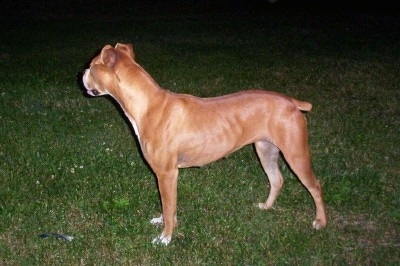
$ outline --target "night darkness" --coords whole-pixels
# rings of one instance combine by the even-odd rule
[[[306,10],[315,13],[326,12],[333,13],[352,12],[356,15],[364,14],[375,15],[386,15],[397,16],[399,13],[399,8],[395,6],[395,1],[353,1],[335,0],[320,1],[306,0],[302,1],[294,0],[249,0],[217,1],[213,0],[203,1],[173,1],[169,0],[165,1],[112,1],[108,0],[94,1],[84,1],[80,0],[68,1],[48,1],[44,0],[32,1],[2,1],[0,12],[2,19],[22,20],[31,18],[38,19],[52,19],[94,17],[104,17],[109,18],[114,17],[118,18],[127,14],[138,17],[149,16],[164,16],[211,14],[233,14],[237,13],[256,14],[261,15],[266,12],[273,10],[277,12],[281,10]]]

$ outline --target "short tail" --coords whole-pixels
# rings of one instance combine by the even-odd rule
[[[312,104],[308,102],[302,101],[297,100],[293,98],[291,98],[292,102],[296,105],[299,110],[304,111],[311,111],[312,107]]]

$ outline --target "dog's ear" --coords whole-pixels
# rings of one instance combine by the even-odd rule
[[[117,43],[115,47],[115,49],[116,49],[124,53],[130,57],[130,58],[134,59],[135,54],[134,56],[133,48],[132,44],[127,44]]]
[[[100,55],[101,59],[103,62],[103,64],[109,68],[111,68],[116,64],[117,60],[118,54],[115,50],[111,45],[106,45],[102,50]]]

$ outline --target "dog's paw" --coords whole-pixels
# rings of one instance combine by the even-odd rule
[[[165,236],[162,234],[152,240],[152,244],[157,245],[161,245],[159,244],[166,246],[171,242],[172,237],[169,235],[170,236]]]
[[[312,225],[313,229],[319,230],[320,229],[324,228],[326,225],[327,224],[323,224],[317,220],[316,220],[314,221],[313,221]]]
[[[258,203],[258,208],[265,210],[271,209],[273,207],[271,206],[270,206],[265,203]]]
[[[157,217],[150,220],[150,223],[157,226],[163,225],[164,221],[163,223],[163,217],[162,215],[159,217]]]

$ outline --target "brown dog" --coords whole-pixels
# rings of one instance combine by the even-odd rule
[[[99,55],[92,60],[89,68],[84,71],[83,82],[88,94],[94,96],[109,94],[118,102],[131,122],[139,141],[144,156],[157,177],[162,206],[162,216],[151,220],[153,224],[164,223],[163,233],[154,239],[153,243],[169,244],[174,228],[177,224],[176,216],[178,168],[204,165],[226,156],[247,144],[254,143],[263,168],[269,178],[271,189],[266,202],[258,204],[261,209],[268,209],[272,207],[283,185],[283,179],[278,166],[279,151],[281,152],[294,172],[313,197],[316,208],[316,220],[312,223],[315,229],[326,227],[327,221],[321,186],[317,180],[311,167],[310,154],[308,146],[306,121],[301,111],[309,111],[312,107],[310,103],[297,100],[278,93],[259,90],[250,90],[213,98],[200,98],[189,95],[177,94],[160,88],[147,72],[135,62],[132,46],[128,44],[117,44],[114,49],[111,45],[105,46]]]

